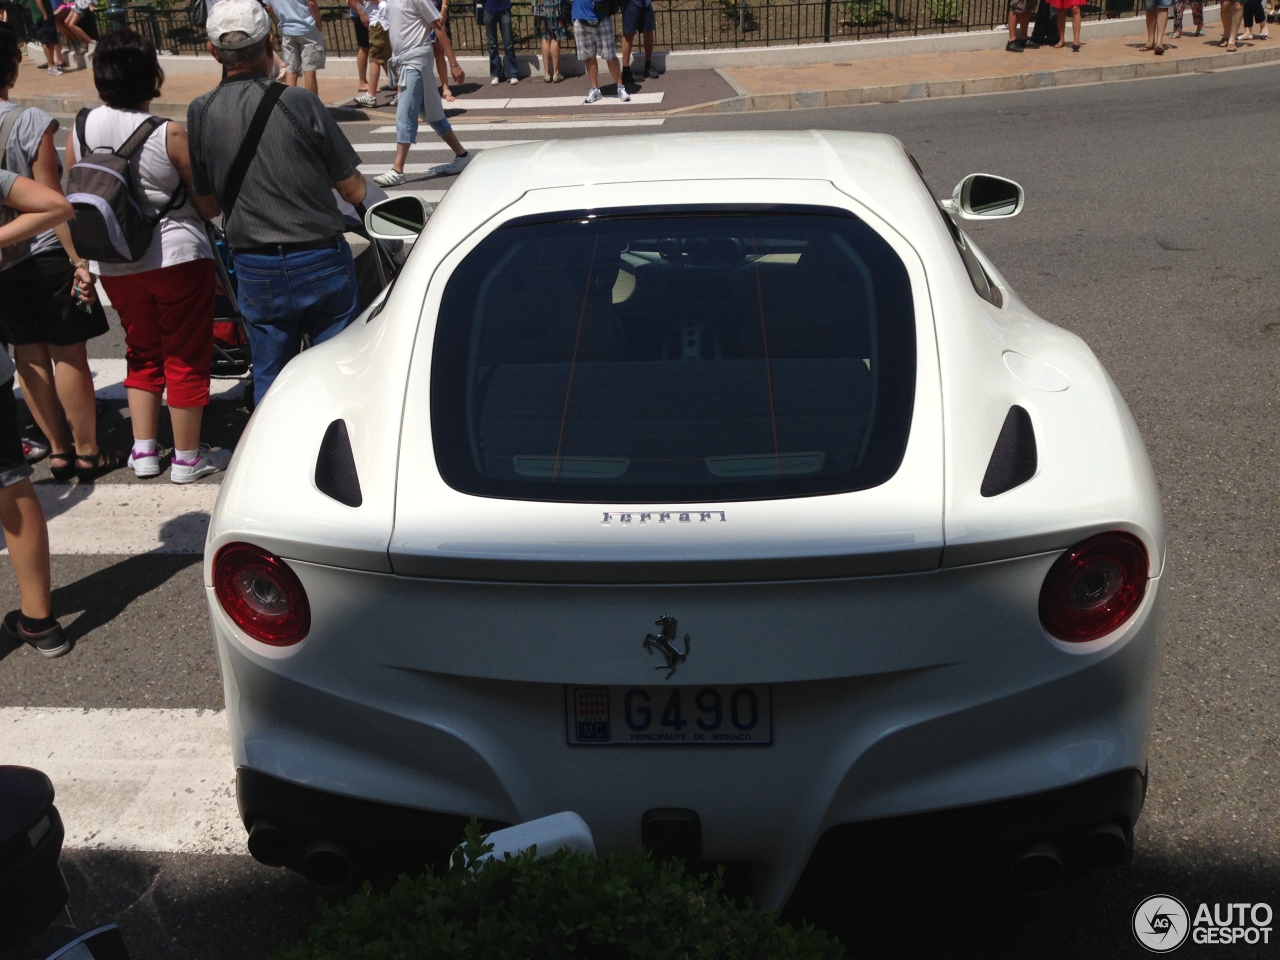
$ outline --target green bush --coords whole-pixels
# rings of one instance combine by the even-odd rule
[[[878,24],[890,18],[890,11],[886,0],[851,0],[844,4],[842,24],[846,26],[869,26]]]
[[[774,914],[736,904],[724,895],[721,877],[689,877],[680,861],[655,861],[648,854],[589,856],[562,850],[537,860],[531,851],[516,857],[491,861],[472,869],[487,850],[474,823],[449,873],[400,879],[388,893],[373,893],[369,886],[338,905],[320,904],[322,916],[307,939],[278,953],[277,960],[399,960],[588,958],[594,960],[635,957],[656,960],[755,960],[821,960],[846,956],[839,942],[808,926],[800,930],[780,924]]]
[[[959,22],[963,16],[963,7],[960,0],[929,0],[928,8],[933,22],[950,23]]]

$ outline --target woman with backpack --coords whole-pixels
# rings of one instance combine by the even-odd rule
[[[94,280],[87,263],[77,253],[65,222],[31,240],[29,248],[18,255],[0,257],[0,338],[13,345],[19,380],[28,408],[50,444],[50,470],[56,480],[91,480],[123,465],[122,456],[99,449],[93,379],[88,365],[86,341],[107,332],[107,318],[94,293]],[[34,107],[22,108],[7,98],[17,78],[22,54],[18,37],[10,24],[0,22],[0,128],[9,123],[7,143],[0,145],[6,169],[61,193],[62,169],[53,140],[59,123],[45,111]]]
[[[151,118],[150,103],[160,92],[164,76],[151,41],[128,29],[106,34],[97,46],[93,65],[95,85],[104,106],[81,113],[68,139],[67,156],[76,160],[127,155],[136,197],[154,220],[146,248],[130,261],[115,257],[98,263],[104,289],[118,313],[126,336],[127,375],[125,380],[134,438],[129,462],[140,479],[158,476],[161,469],[157,440],[162,397],[166,390],[174,441],[170,480],[182,485],[223,469],[230,454],[200,443],[202,417],[209,398],[214,312],[214,255],[200,215],[217,216],[217,208],[199,212],[192,200],[190,161],[186,132],[179,123]],[[129,154],[122,150],[137,133],[146,134],[141,146]],[[89,228],[91,217],[77,219],[77,235]],[[72,202],[80,205],[69,181]]]

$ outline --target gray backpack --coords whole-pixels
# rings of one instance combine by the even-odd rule
[[[69,228],[77,253],[83,257],[105,263],[132,263],[140,259],[149,247],[154,229],[161,219],[178,204],[183,194],[182,185],[156,215],[145,211],[137,198],[142,196],[130,162],[142,149],[153,132],[168,120],[153,116],[147,117],[118,149],[88,147],[84,130],[89,109],[85,107],[77,115],[76,128],[81,158],[70,167],[67,183],[67,197],[76,212]]]

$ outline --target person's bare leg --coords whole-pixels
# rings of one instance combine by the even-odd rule
[[[403,173],[409,150],[410,144],[406,143],[397,143],[395,155],[392,166],[392,169],[398,173]],[[448,138],[446,137],[446,143]]]
[[[158,435],[159,420],[162,403],[160,394],[131,387],[126,390],[134,440],[155,440]],[[186,450],[195,449],[192,447],[181,447]]]
[[[550,46],[552,69],[552,77],[560,73],[560,43],[559,39],[553,39],[548,42]]]
[[[1156,20],[1153,44],[1156,53],[1164,53],[1163,39],[1168,17],[1168,8],[1158,8],[1156,12]]]
[[[1155,33],[1155,11],[1145,11],[1145,19],[1147,35],[1147,41],[1142,50],[1152,50],[1158,39]]]
[[[14,346],[14,356],[19,382],[28,408],[34,420],[49,442],[52,454],[57,457],[70,456],[74,453],[72,442],[57,395],[52,362],[45,344],[24,344]]]
[[[370,95],[376,96],[379,89],[380,79],[380,65],[376,62],[370,60],[365,74]]]
[[[606,61],[611,75],[617,85],[621,88],[622,84],[620,62],[616,56]]]
[[[586,61],[585,66],[586,72],[589,82],[591,88],[598,88],[598,65],[597,58],[593,56]]]
[[[20,604],[21,612],[29,618],[41,620],[51,616],[51,582],[50,559],[47,525],[43,511],[30,480],[24,479],[0,490],[0,525],[3,529],[21,599]]]
[[[1056,11],[1056,17],[1058,37],[1058,41],[1054,45],[1054,49],[1061,48],[1065,45],[1066,36],[1065,32],[1066,20],[1066,8],[1058,8]]]
[[[1073,35],[1073,41],[1076,46],[1079,46],[1081,42],[1081,34],[1082,20],[1081,7],[1077,5],[1071,8]]]
[[[624,33],[622,37],[621,48],[621,65],[626,66],[630,66],[632,59],[632,55],[635,33],[629,34]]]
[[[462,156],[467,152],[460,142],[455,132],[451,129],[440,138],[451,148],[456,156]]]
[[[1008,38],[1010,42],[1017,41],[1017,27],[1019,20],[1019,15],[1014,12],[1010,12],[1008,16]]]
[[[1027,11],[1019,15],[1020,39],[1026,41],[1030,35],[1030,30],[1031,14],[1029,9]]]
[[[175,449],[182,450],[194,450],[198,448],[200,443],[200,434],[204,407],[176,407],[170,406],[169,411],[173,432]]]
[[[284,83],[289,86],[298,86],[298,74],[294,72],[286,70],[285,72]]]
[[[655,31],[646,31],[642,36],[645,59],[647,63],[652,61],[655,38]]]
[[[98,451],[96,412],[96,400],[92,374],[89,368],[86,345],[82,343],[68,346],[47,345],[48,352],[54,364],[56,393],[71,429],[72,439],[77,455],[93,457]]]
[[[369,92],[372,88],[372,92],[376,92],[377,88],[376,83],[371,89],[367,80],[367,73],[369,62],[369,53],[368,48],[358,47],[356,57],[357,63],[358,93]],[[188,447],[182,449],[193,449]]]
[[[304,71],[302,77],[302,86],[309,91],[318,96],[318,85],[317,72],[313,70],[309,71]]]

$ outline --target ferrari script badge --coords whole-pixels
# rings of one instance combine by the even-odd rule
[[[683,639],[684,647],[683,652],[674,646],[677,636],[677,618],[664,614],[654,623],[662,629],[660,635],[648,634],[642,643],[651,656],[654,649],[658,650],[666,661],[664,665],[658,665],[654,669],[667,669],[666,679],[670,678],[676,670],[677,666],[686,660],[691,646],[690,636],[686,634]]]

